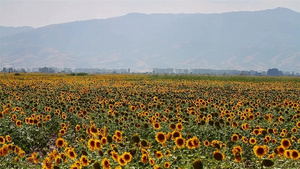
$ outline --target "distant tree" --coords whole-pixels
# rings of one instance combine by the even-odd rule
[[[273,69],[268,69],[267,74],[267,75],[272,76],[280,76],[284,74],[276,68],[271,68]]]

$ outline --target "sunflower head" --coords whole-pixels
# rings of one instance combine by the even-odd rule
[[[218,150],[217,150],[213,152],[213,156],[215,160],[221,161],[221,160],[225,159],[225,155]]]
[[[253,147],[253,151],[255,155],[256,156],[260,158],[267,154],[268,150],[269,150],[268,146],[264,145],[256,145]]]

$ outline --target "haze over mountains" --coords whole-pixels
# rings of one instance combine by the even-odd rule
[[[16,28],[0,26],[0,67],[66,67],[73,68],[77,67],[110,68],[130,68],[134,71],[150,71],[154,68],[181,68],[254,70],[263,71],[275,67],[281,70],[290,71],[300,71],[300,14],[286,8],[278,8],[274,9],[252,12],[234,12],[218,14],[148,14],[133,13],[124,16],[105,19],[81,21],[51,25],[39,28],[23,27]]]

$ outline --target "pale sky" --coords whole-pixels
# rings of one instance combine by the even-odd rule
[[[268,9],[273,9],[279,7],[286,7],[300,13],[300,0],[0,0],[0,26],[25,26],[40,27],[52,24],[93,19],[103,19],[112,17],[125,15],[129,13],[144,13],[148,14],[155,13],[219,13],[235,11],[254,11]]]

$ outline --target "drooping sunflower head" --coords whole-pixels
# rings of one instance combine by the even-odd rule
[[[196,159],[192,164],[194,169],[203,169],[203,165],[200,159]]]
[[[225,155],[218,150],[217,150],[213,152],[213,156],[215,160],[221,161],[221,160],[225,159]]]

